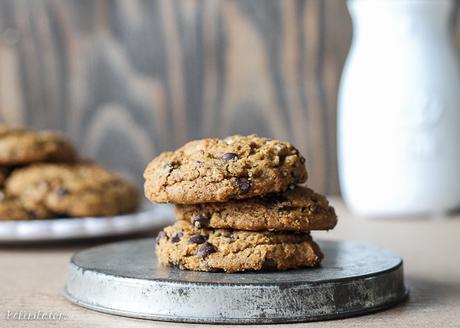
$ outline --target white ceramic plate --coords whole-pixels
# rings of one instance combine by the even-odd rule
[[[160,228],[174,221],[173,209],[169,206],[161,205],[154,205],[145,203],[138,212],[129,214],[109,217],[62,218],[43,220],[17,221],[0,221],[0,243],[30,242],[90,238],[127,235]]]

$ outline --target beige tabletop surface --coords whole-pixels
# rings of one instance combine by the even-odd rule
[[[332,202],[336,208],[339,218],[339,224],[333,231],[316,233],[317,238],[330,239],[343,239],[367,242],[383,246],[403,256],[406,275],[406,280],[411,292],[409,300],[397,307],[370,315],[331,321],[282,325],[292,327],[315,327],[325,325],[329,327],[460,327],[460,215],[452,215],[447,217],[384,219],[371,219],[356,217],[349,213],[338,198],[332,198]],[[150,327],[154,326],[167,327],[196,327],[201,325],[193,324],[176,324],[126,318],[99,313],[75,306],[64,299],[62,293],[66,280],[67,264],[73,252],[111,240],[99,241],[20,246],[0,246],[0,327]],[[21,311],[26,312],[52,312],[61,314],[61,320],[49,321],[19,321],[8,319],[11,315]]]

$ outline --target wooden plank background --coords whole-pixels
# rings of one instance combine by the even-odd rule
[[[127,173],[142,183],[141,173],[147,162],[161,151],[174,148],[193,138],[253,133],[292,141],[306,155],[310,176],[310,185],[322,192],[334,193],[338,191],[336,155],[336,95],[341,70],[351,41],[352,29],[344,0],[187,0],[0,0],[0,120],[12,124],[66,131],[78,145],[84,154],[95,158],[110,168]],[[457,45],[460,45],[460,25],[454,21]]]

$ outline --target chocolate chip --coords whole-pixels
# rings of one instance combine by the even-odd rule
[[[260,200],[264,205],[269,206],[278,206],[282,203],[290,201],[289,200],[281,194],[275,194],[268,194],[260,198]]]
[[[319,214],[320,212],[320,208],[317,206],[313,204],[313,205],[308,206],[308,211],[313,214]]]
[[[200,235],[192,235],[189,239],[191,243],[198,244],[202,244],[207,241],[208,237]]]
[[[223,271],[222,269],[213,267],[211,266],[207,263],[205,263],[206,271],[209,272],[219,272]]]
[[[288,211],[292,211],[296,209],[296,207],[294,206],[292,206],[288,204],[284,204],[280,206],[279,205],[277,209],[279,212],[284,211],[284,212]]]
[[[220,233],[222,236],[228,238],[233,237],[233,233],[232,230],[221,230]]]
[[[166,236],[166,235],[164,231],[160,231],[157,236],[156,239],[156,243],[159,244],[159,241],[167,237]]]
[[[231,160],[236,160],[238,159],[238,155],[234,153],[226,153],[224,154],[223,154],[221,158],[226,161]]]
[[[61,198],[69,194],[68,190],[64,189],[66,188],[61,187],[56,190],[56,195],[60,198]]]
[[[289,190],[293,190],[297,187],[293,184],[290,184],[288,187]]]
[[[205,242],[199,246],[197,251],[196,254],[197,257],[202,258],[207,256],[215,252],[216,252],[216,250],[215,246],[208,242]]]
[[[34,220],[32,219],[38,219],[37,214],[33,211],[29,210],[25,210],[27,214],[28,219]],[[60,217],[62,217],[61,215]]]
[[[164,164],[163,167],[169,173],[171,173],[174,169],[178,168],[181,164],[181,163],[176,161],[172,161]]]
[[[200,214],[192,218],[191,222],[195,227],[200,228],[205,228],[209,226],[210,219],[205,215],[204,214]]]
[[[240,194],[244,194],[248,193],[251,187],[251,185],[249,179],[246,177],[240,177],[239,179],[238,177],[237,184],[238,185],[240,192]]]
[[[300,161],[303,165],[306,161],[306,160],[302,155],[300,158]]]
[[[180,263],[180,261],[178,260],[169,258],[168,260],[168,264],[175,267],[179,267]]]
[[[182,238],[183,237],[183,233],[181,232],[179,232],[175,234],[171,239],[172,242],[175,243],[179,242]]]
[[[263,264],[262,269],[264,270],[271,271],[276,269],[277,267],[277,266],[276,262],[272,259],[266,259],[264,263]]]

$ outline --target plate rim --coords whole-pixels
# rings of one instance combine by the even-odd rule
[[[137,211],[113,216],[97,217],[93,216],[83,217],[77,217],[59,218],[39,220],[0,220],[0,244],[12,244],[16,243],[21,244],[38,242],[76,240],[83,240],[115,236],[120,236],[134,234],[149,229],[159,228],[173,221],[172,213],[168,205],[143,203]],[[78,230],[69,234],[67,233],[63,235],[53,231],[53,227],[67,223],[70,227],[77,225]],[[99,224],[106,224],[107,226],[95,233],[89,233],[87,225],[93,222]],[[43,229],[47,231],[34,232],[29,232],[23,235],[17,232],[20,228]],[[113,223],[122,222],[128,224],[122,229],[115,229]]]

